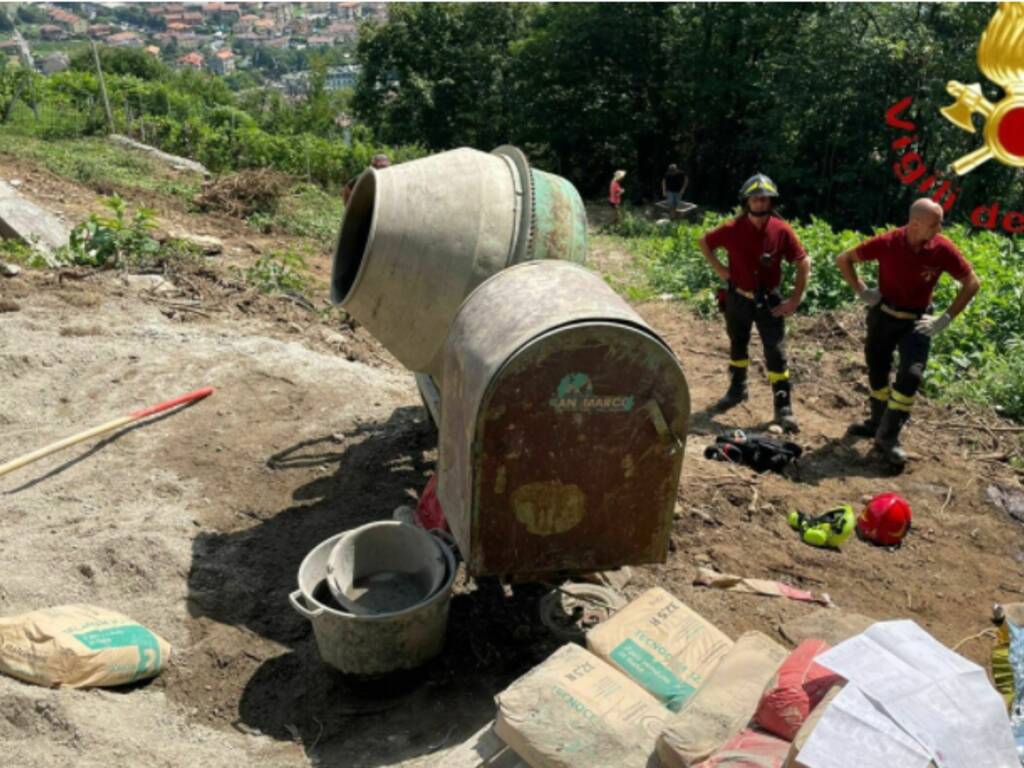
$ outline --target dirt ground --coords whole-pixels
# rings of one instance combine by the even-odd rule
[[[229,257],[163,277],[102,273],[82,278],[27,271],[0,284],[0,369],[0,461],[170,396],[208,385],[218,390],[210,399],[41,461],[0,480],[0,615],[69,602],[84,602],[123,611],[168,639],[175,648],[170,668],[149,683],[111,691],[47,690],[0,676],[0,745],[6,766],[188,765],[341,766],[356,768],[444,764],[445,752],[494,717],[493,695],[559,645],[536,618],[540,585],[502,586],[459,578],[444,654],[420,672],[367,683],[343,677],[321,664],[309,625],[287,605],[300,561],[314,545],[341,530],[383,517],[416,498],[436,460],[436,439],[411,378],[371,337],[281,299],[257,297],[222,279],[224,260],[254,258],[261,245],[241,224],[168,207],[164,223],[225,239]],[[790,330],[790,356],[805,456],[787,476],[763,475],[703,459],[703,449],[719,430],[766,428],[772,405],[763,367],[752,372],[752,400],[723,417],[705,411],[726,386],[724,329],[673,302],[653,302],[637,309],[680,355],[694,405],[668,563],[635,568],[629,597],[656,583],[670,590],[730,635],[756,628],[778,638],[781,622],[819,610],[808,604],[714,591],[692,585],[698,564],[748,576],[773,578],[829,595],[839,607],[881,619],[908,616],[951,646],[987,627],[992,603],[1024,599],[1024,529],[996,501],[1024,493],[1007,455],[1021,455],[1021,430],[987,413],[922,403],[905,435],[914,459],[905,472],[894,476],[860,443],[844,440],[845,425],[861,415],[867,393],[859,343],[864,328],[859,313],[795,321]],[[852,539],[837,553],[804,546],[785,523],[787,509],[815,512],[887,490],[905,494],[915,510],[914,529],[901,549],[887,551]],[[26,178],[25,192],[73,219],[96,204],[92,192],[0,157],[0,178]],[[616,278],[629,273],[631,260],[607,238],[596,238],[592,266]],[[964,642],[960,652],[983,663],[991,646],[985,637]],[[327,254],[315,267],[326,275]]]

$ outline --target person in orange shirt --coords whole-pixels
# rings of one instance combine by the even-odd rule
[[[610,183],[609,190],[609,202],[613,210],[614,216],[613,223],[617,224],[620,220],[620,207],[624,190],[620,182],[626,175],[626,170],[616,170]]]

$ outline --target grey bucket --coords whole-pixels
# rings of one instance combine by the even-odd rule
[[[580,195],[566,179],[529,168],[525,155],[515,147],[503,146],[490,153],[461,148],[383,169],[368,169],[359,179],[345,211],[332,264],[331,297],[363,325],[407,368],[440,378],[440,354],[449,325],[464,298],[488,277],[514,263],[545,258],[584,262],[587,250],[586,216]]]
[[[435,538],[418,526],[393,521],[377,521],[345,532],[332,551],[327,564],[327,581],[331,593],[344,610],[357,615],[371,615],[405,610],[425,601],[439,588],[446,575],[446,560]]]
[[[326,583],[327,562],[333,549],[345,532],[326,539],[310,551],[301,563],[298,573],[298,588],[288,596],[295,611],[311,622],[319,653],[324,663],[344,673],[358,675],[375,675],[418,667],[440,653],[444,645],[449,607],[456,570],[455,558],[448,546],[437,540],[437,545],[444,554],[446,565],[446,574],[440,588],[425,601],[406,610],[393,613],[359,616],[335,608],[316,598],[315,593],[330,598]]]

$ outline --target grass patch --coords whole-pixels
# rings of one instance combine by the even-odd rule
[[[9,130],[0,130],[0,154],[33,161],[59,176],[78,182],[103,194],[138,191],[154,192],[190,202],[200,189],[202,179],[199,175],[172,171],[161,163],[134,151],[116,145],[103,138],[54,139],[44,140],[28,136]]]
[[[269,252],[263,255],[243,273],[244,281],[262,293],[274,293],[301,294],[309,285],[308,269],[305,255],[293,249]]]
[[[330,246],[337,236],[345,206],[340,197],[332,194],[315,184],[302,183],[295,186],[285,195],[280,198],[274,214],[257,213],[248,218],[249,224],[260,231],[268,233],[275,230],[288,234],[311,238],[322,246]]]

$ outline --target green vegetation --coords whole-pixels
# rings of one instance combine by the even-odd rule
[[[281,250],[262,255],[244,274],[245,281],[263,293],[300,293],[308,286],[307,265],[305,256],[294,250]]]
[[[148,209],[140,208],[130,218],[123,199],[115,195],[104,201],[110,215],[92,214],[83,222],[74,227],[71,231],[67,250],[58,252],[56,260],[66,259],[69,263],[82,266],[107,267],[125,266],[129,262],[151,261],[160,251],[160,243],[150,235],[154,226],[154,213]]]
[[[604,195],[613,169],[625,168],[627,200],[652,199],[668,162],[678,162],[690,173],[690,198],[720,211],[732,207],[740,182],[759,169],[780,183],[788,216],[806,219],[813,214],[864,232],[881,222],[901,219],[916,188],[900,186],[891,169],[897,157],[888,144],[901,133],[885,125],[885,110],[905,96],[914,97],[905,117],[918,123],[916,148],[925,155],[929,168],[939,169],[978,146],[978,139],[949,124],[937,111],[952,101],[944,88],[949,80],[980,83],[991,101],[1001,97],[977,70],[976,49],[996,4],[549,3],[545,4],[397,4],[390,7],[388,24],[361,30],[356,56],[364,71],[353,100],[358,113],[383,140],[394,143],[421,142],[434,151],[466,143],[485,149],[506,141],[524,147],[534,163],[570,178],[585,194]],[[1024,179],[1013,168],[990,162],[979,172],[957,179],[959,212],[990,201],[995,189],[1013,210],[1024,193]]]
[[[288,234],[306,237],[316,240],[321,246],[329,246],[337,235],[344,207],[343,203],[339,195],[326,192],[321,187],[311,184],[298,184],[286,195],[279,199],[273,215],[255,214],[248,219],[250,224],[261,231],[271,231],[275,229]]]
[[[189,250],[184,244],[172,241],[163,244],[153,237],[155,215],[152,211],[141,207],[130,213],[124,200],[116,194],[103,201],[108,213],[90,215],[72,229],[67,245],[47,254],[8,240],[3,241],[3,255],[36,268],[57,268],[71,266],[79,266],[107,269],[145,270],[157,267],[171,259],[183,255]]]
[[[969,233],[963,226],[952,226],[945,232],[960,248],[982,280],[982,288],[964,314],[935,339],[924,390],[930,395],[996,405],[1007,416],[1024,421],[1024,243],[989,232]],[[680,297],[707,317],[716,311],[715,294],[721,283],[704,260],[697,244],[701,236],[726,218],[712,213],[698,223],[685,223],[669,228],[642,222],[627,214],[617,232],[628,233],[622,243],[635,254],[646,275],[646,285],[633,287],[628,293],[639,299],[667,292]],[[810,283],[800,312],[813,314],[856,305],[856,299],[844,282],[834,262],[835,256],[860,242],[865,236],[848,230],[836,231],[819,218],[808,223],[790,222],[814,260]],[[950,304],[959,285],[947,276],[941,280],[934,296],[939,311]],[[876,270],[872,264],[860,264],[857,269],[868,283],[875,281]],[[794,271],[786,270],[787,283]]]
[[[278,91],[255,89],[235,93],[224,79],[189,69],[172,70],[142,51],[131,49],[104,49],[101,55],[116,130],[140,138],[169,152],[196,159],[216,173],[249,168],[274,168],[334,189],[365,168],[374,154],[385,151],[397,162],[420,156],[424,151],[416,145],[389,147],[376,142],[366,126],[353,126],[349,143],[336,119],[346,107],[346,95],[325,90],[328,59],[312,54],[308,98],[290,103]],[[16,143],[26,137],[48,140],[81,138],[104,135],[108,128],[90,51],[84,51],[74,57],[71,70],[44,77],[16,68],[0,69],[0,102],[3,114],[0,136]]]
[[[76,181],[104,194],[116,191],[126,194],[136,191],[161,193],[187,201],[191,200],[199,189],[201,181],[197,175],[173,173],[164,165],[140,153],[127,150],[100,138],[45,140],[0,131],[0,153],[33,160],[56,175]]]

